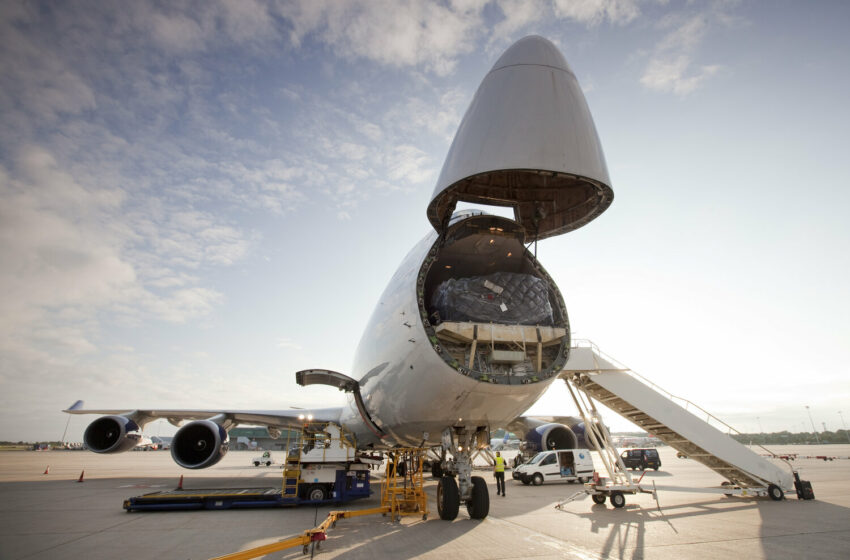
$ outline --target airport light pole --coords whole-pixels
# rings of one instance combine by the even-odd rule
[[[805,405],[808,415],[810,419],[811,425],[813,429],[814,434],[816,438],[816,442],[819,444],[820,443],[818,434],[817,433],[810,411],[810,409],[809,405]]]
[[[759,428],[759,432],[760,434],[763,433],[762,425],[761,425],[760,421],[760,417],[757,417],[757,421]]]
[[[847,428],[843,418],[842,411],[838,411],[838,413],[841,419],[842,425],[849,444],[850,442],[850,432],[847,431]]]

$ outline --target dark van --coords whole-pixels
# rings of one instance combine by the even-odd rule
[[[626,468],[644,470],[651,468],[657,471],[661,465],[661,461],[657,449],[653,448],[648,448],[644,449],[629,449],[622,452],[621,457]]]

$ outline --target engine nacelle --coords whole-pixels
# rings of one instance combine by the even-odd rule
[[[98,453],[115,453],[127,451],[135,447],[141,440],[141,430],[134,420],[121,416],[113,415],[99,418],[91,423],[86,429],[84,435],[84,442],[91,451]]]
[[[555,449],[574,449],[578,447],[578,439],[572,428],[565,425],[557,423],[547,423],[539,426],[529,431],[524,438],[527,444],[532,444],[536,451],[541,451]]]
[[[174,435],[171,446],[172,459],[180,466],[190,469],[199,469],[211,466],[219,462],[227,453],[229,446],[229,437],[225,429],[220,425],[208,420],[195,420],[181,427]]]

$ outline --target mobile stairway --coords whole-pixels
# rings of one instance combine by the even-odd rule
[[[622,493],[655,492],[640,487],[626,470],[593,403],[593,399],[639,426],[679,452],[715,471],[727,480],[719,491],[728,494],[768,496],[775,500],[781,500],[786,492],[796,491],[799,498],[813,497],[810,484],[801,480],[787,461],[783,467],[754,452],[730,436],[734,429],[689,401],[674,396],[603,354],[590,341],[577,341],[561,374],[584,420],[589,443],[599,452],[610,478],[588,484],[587,491],[594,494],[594,501],[601,504],[607,494],[617,508],[624,504]],[[774,454],[763,448],[770,457]]]

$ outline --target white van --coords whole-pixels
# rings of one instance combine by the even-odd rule
[[[537,454],[528,462],[518,466],[512,470],[512,476],[514,480],[519,480],[524,484],[530,484],[539,485],[546,481],[588,482],[593,476],[594,468],[589,449],[572,449],[570,450],[556,450],[544,451]]]

